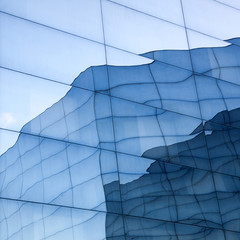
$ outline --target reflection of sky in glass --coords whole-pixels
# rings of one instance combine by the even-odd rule
[[[224,40],[240,36],[238,24],[240,19],[240,6],[236,1],[182,0],[182,6],[179,0],[161,1],[156,0],[144,1],[108,0],[70,1],[62,0],[58,1],[0,0],[0,33],[1,37],[0,48],[0,128],[0,155],[15,143],[23,126],[64,97],[71,87],[72,82],[78,75],[80,79],[88,76],[90,70],[79,76],[83,72],[90,67],[99,65],[130,66],[148,64],[154,61],[150,54],[142,56],[138,54],[159,50],[184,50],[211,47],[225,47],[231,44]],[[179,115],[169,112],[164,114],[152,107],[163,107],[181,114],[187,114],[192,108],[191,117],[210,119],[217,113],[226,109],[231,110],[239,106],[239,86],[234,85],[238,81],[233,77],[239,74],[237,68],[234,76],[230,76],[226,69],[222,70],[221,77],[229,80],[232,84],[221,81],[217,84],[212,77],[218,76],[218,67],[223,63],[209,62],[214,72],[210,73],[204,73],[210,77],[197,76],[193,82],[191,77],[179,85],[172,84],[170,90],[169,82],[173,81],[172,77],[160,83],[154,93],[154,100],[142,97],[139,92],[144,91],[153,93],[151,87],[147,84],[139,88],[134,86],[137,81],[142,82],[141,78],[150,79],[151,85],[158,77],[160,62],[146,67],[135,83],[134,71],[110,69],[109,74],[112,86],[111,94],[117,98],[112,98],[114,121],[116,127],[116,150],[139,156],[145,151],[152,147],[168,145],[196,137],[188,135],[200,124],[199,119]],[[71,217],[61,222],[61,212],[58,216],[58,210],[48,210],[56,228],[50,229],[48,235],[64,228],[69,229],[74,223],[69,221],[76,221],[76,225],[82,225],[82,231],[76,233],[71,229],[73,236],[85,239],[105,239],[105,213],[101,213],[95,221],[90,212],[86,214],[86,219],[76,220],[73,213],[67,210],[63,215]],[[133,175],[124,163],[123,156],[118,155],[121,171],[121,183],[125,184],[135,180],[142,176],[153,161],[149,159],[141,162],[133,158],[131,163],[133,167],[138,164]],[[38,222],[43,216],[43,211],[39,208],[33,217],[31,213],[31,205],[23,209],[23,215],[31,216],[28,221]],[[27,129],[28,134],[38,134],[43,136],[54,137],[50,131],[35,132],[34,125],[29,125]],[[171,70],[175,75],[174,80],[180,76],[188,75],[187,69]],[[193,52],[192,63],[197,67],[196,71],[204,72],[204,65],[199,64]],[[37,224],[29,229],[37,239],[41,237]],[[112,172],[106,175],[105,183],[110,183],[117,177]],[[99,228],[93,235],[89,229],[84,227],[85,222]],[[126,88],[120,84],[133,83],[131,95],[127,93]],[[195,80],[198,91],[198,98],[192,92]],[[114,145],[104,144],[105,149],[112,150]],[[98,97],[99,106],[108,102]],[[66,239],[67,230],[57,239]],[[178,99],[174,99],[178,90],[182,88],[182,95],[177,95]],[[201,115],[196,107],[198,99],[201,108]],[[164,98],[161,103],[157,99],[159,93]],[[211,105],[207,101],[214,94],[217,99],[211,99]],[[82,124],[91,118],[86,114]],[[134,101],[150,105],[144,106],[133,103]],[[103,188],[99,190],[99,196],[103,198]],[[184,105],[179,101],[186,101],[190,105]],[[86,139],[81,139],[80,144],[85,144]],[[89,199],[94,199],[94,195],[89,194]],[[85,87],[89,84],[79,82]],[[162,123],[159,131],[158,121]],[[16,209],[20,208],[19,204],[15,204]],[[105,138],[112,138],[105,133]],[[183,91],[190,90],[188,95]],[[60,226],[63,222],[69,225]],[[8,211],[8,205],[3,208]],[[140,113],[137,117],[132,115]],[[98,113],[102,116],[106,113]],[[70,136],[64,136],[63,140]],[[15,209],[11,205],[9,209]],[[4,213],[6,217],[10,213]],[[138,68],[136,72],[142,71]]]
[[[9,222],[14,222],[15,225],[13,230],[22,230],[8,236],[8,229],[4,227],[2,228],[1,235],[2,239],[9,237],[14,237],[17,239],[23,238],[24,239],[56,239],[60,240],[71,239],[85,239],[94,240],[105,239],[105,225],[106,213],[103,212],[89,211],[77,209],[47,205],[17,202],[13,201],[0,200],[0,209],[2,213],[0,218],[0,222],[3,221],[3,217],[9,218]]]
[[[1,20],[1,55],[0,62],[3,67],[53,80],[70,84],[78,74],[93,65],[104,65],[106,62],[104,46],[98,43],[103,43],[101,18],[99,1],[74,1],[69,4],[64,0],[55,2],[41,1],[34,2],[25,0],[26,1],[0,1],[0,9],[4,12],[18,16],[24,19],[1,13]],[[112,65],[139,65],[153,61],[130,53],[141,53],[159,49],[188,49],[185,31],[183,23],[181,8],[177,0],[166,3],[152,0],[152,4],[146,4],[143,0],[133,4],[123,0],[115,3],[103,1],[104,26],[106,43],[112,47],[107,47],[107,64]],[[37,84],[37,78],[9,71],[1,70],[1,89],[6,95],[14,93],[6,91],[3,82],[13,78],[18,82],[18,86],[13,83],[19,91],[15,98],[10,101],[1,93],[1,104],[0,122],[2,127],[19,130],[28,121],[39,114],[66,94],[69,88],[65,86],[59,86],[44,82]],[[188,30],[190,48],[217,46],[227,46],[225,42]],[[203,5],[199,1],[199,6],[204,6],[207,10],[209,5],[223,9],[232,15],[233,9],[228,9],[205,0]],[[237,28],[228,25],[228,34],[221,39],[234,37]],[[186,18],[200,19],[190,15],[191,3],[186,1]],[[51,10],[57,3],[54,15]],[[211,21],[216,27],[220,23]],[[136,8],[139,12],[129,9]],[[130,51],[129,52],[121,51],[121,49]],[[145,11],[148,15],[140,13]],[[202,23],[204,30],[207,28]],[[31,85],[26,81],[32,81]],[[48,91],[42,91],[46,87]],[[208,12],[213,11],[211,7]],[[29,97],[29,86],[31,95]],[[193,26],[198,31],[198,27]],[[93,40],[89,41],[82,38]]]

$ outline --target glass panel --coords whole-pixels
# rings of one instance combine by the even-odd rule
[[[240,11],[226,6],[215,1],[209,0],[198,0],[194,1],[190,0],[182,0],[183,4],[184,14],[186,22],[187,27],[209,35],[223,40],[229,39],[240,36],[240,30],[238,26],[238,22],[240,21]]]
[[[123,67],[117,67],[109,66],[108,69],[111,91],[111,95],[152,106],[200,117],[199,110],[195,88],[191,72],[182,69],[158,62],[154,62],[147,65]]]
[[[0,227],[1,229],[0,236],[2,240],[13,239],[35,240],[46,239],[52,240],[67,239],[76,239],[97,240],[106,238],[105,222],[106,218],[106,213],[100,212],[82,210],[74,208],[68,208],[60,206],[38,204],[14,201],[0,200]],[[122,232],[122,223],[118,222],[119,236]],[[109,213],[109,218],[113,217]]]
[[[96,147],[100,146],[109,149],[114,149],[114,144],[111,114],[111,108],[109,96],[104,95],[73,87],[66,95],[65,97],[60,100],[51,107],[28,123],[22,128],[22,132],[46,137],[84,145]]]
[[[132,102],[127,101],[116,98],[112,98],[113,113],[114,119],[115,139],[116,141],[117,151],[127,153],[129,153],[140,156],[146,151],[155,147],[165,146],[166,142],[165,143],[164,137],[168,136],[175,137],[177,136],[182,137],[186,137],[183,139],[189,139],[194,137],[190,135],[195,128],[198,127],[201,122],[201,120],[187,116],[178,114]]]
[[[158,161],[154,161],[149,159],[131,156],[122,154],[118,154],[122,198],[124,214],[169,221],[179,222],[207,227],[213,227],[220,228],[222,227],[215,190],[211,173],[206,171],[169,164]]]
[[[151,0],[147,2],[143,0],[134,1],[120,0],[113,0],[113,2],[115,2],[137,10],[145,13],[151,15],[161,18],[180,25],[184,26],[183,18],[182,14],[181,3],[179,0],[172,0],[165,2],[167,1],[161,0]]]
[[[121,212],[116,156],[114,152],[107,152],[103,150],[47,139],[21,133],[16,144],[0,157],[0,167],[1,197],[15,199],[63,205],[68,206],[79,207],[87,209],[97,209],[102,211],[106,211],[106,201],[113,203],[108,206],[108,211]],[[4,140],[8,140],[4,134],[1,138],[5,137]]]
[[[218,48],[214,49],[215,58],[217,59],[218,65],[219,70],[217,71],[218,70],[209,71],[208,75],[215,77],[240,85],[239,75],[240,77],[239,68],[240,62],[239,58],[240,52],[240,47],[233,44],[229,46],[224,48]]]
[[[145,57],[143,57],[137,54],[133,54],[127,51],[123,51],[112,47],[106,46],[107,61],[108,65],[118,66],[126,66],[139,65],[151,63],[153,62],[153,60]],[[108,66],[110,67],[112,66]]]
[[[125,52],[119,51],[121,53],[118,61],[122,63],[122,65],[132,65],[136,58],[136,66],[110,66],[92,67],[79,76],[73,83],[74,86],[85,87],[118,97],[136,102],[177,112],[194,116],[200,118],[199,106],[195,86],[194,80],[192,76],[192,72],[176,67],[156,61],[152,63],[144,64],[151,59],[145,58]],[[114,61],[114,54],[118,50],[108,51],[111,48],[107,48],[107,57],[109,57],[110,61]],[[125,60],[124,56],[131,56]],[[116,60],[115,65],[118,65]],[[87,86],[86,82],[90,84]]]
[[[122,152],[129,153],[137,155],[141,155],[143,152],[149,148],[161,145],[164,145],[164,141],[163,136],[158,124],[157,115],[157,109],[139,104],[115,98],[112,98],[113,109],[114,123],[115,135],[116,147],[117,151]]]
[[[224,96],[219,85],[219,83],[217,79],[211,78],[202,75],[200,76],[195,76],[196,83],[200,105],[202,117],[204,119],[211,119],[215,115],[220,112],[224,110],[227,108]]]
[[[140,55],[148,58],[153,59],[156,61],[179,67],[184,69],[192,71],[192,65],[189,50],[155,50],[157,51],[152,51],[145,53],[144,53]]]
[[[239,219],[240,213],[240,180],[239,178],[216,173],[214,176],[218,199],[220,207],[220,211],[222,216],[223,225],[226,230],[238,231],[239,233],[240,229],[240,217]]]
[[[129,217],[125,217],[125,227],[127,239],[138,239],[142,240],[146,239],[153,240],[157,239],[170,240],[184,240],[201,239],[212,240],[216,239],[221,240],[225,240],[224,236],[223,231],[216,229],[206,228],[188,225],[181,224],[177,224],[166,222],[147,219],[141,218]]]
[[[225,231],[226,240],[229,240],[240,239],[240,233],[235,232]]]
[[[188,34],[189,44],[191,49],[191,55],[193,66],[194,71],[208,76],[221,79],[236,84],[240,85],[240,79],[239,81],[240,71],[240,60],[239,62],[240,47],[208,36],[188,30]],[[203,48],[196,48],[197,47],[205,47]]]
[[[0,129],[0,156],[4,153],[11,147],[16,143],[17,139],[18,139],[19,133],[11,131]]]
[[[176,81],[165,83],[161,83],[157,84],[158,86],[159,92],[162,99],[164,109],[184,114],[199,118],[201,118],[199,107],[198,99],[196,89],[194,77],[188,73],[188,76],[183,77],[182,79],[176,79],[178,78],[173,79]],[[180,70],[179,73],[181,74]]]
[[[223,50],[225,46],[228,46],[232,44],[226,41],[223,41],[219,39],[200,33],[196,31],[193,31],[189,29],[187,29],[187,32],[189,44],[189,48],[192,49],[199,48],[199,49],[195,51],[205,53],[207,49],[204,48],[223,48]],[[202,63],[202,64],[206,64],[203,60]],[[199,61],[199,65],[200,63],[202,61]]]
[[[200,104],[203,119],[209,119],[218,113],[225,110],[231,111],[232,110],[240,107],[240,85],[232,84],[221,80],[208,77],[201,75],[195,76],[197,87]]]
[[[211,170],[211,166],[209,160],[208,150],[205,137],[204,130],[196,135],[192,136],[185,135],[179,136],[165,137],[166,146],[161,146],[154,148],[150,149],[143,154],[144,157],[150,157],[148,158],[169,162],[191,167],[208,170]]]
[[[171,113],[165,115],[160,115],[159,122],[164,135],[165,145],[160,145],[149,149],[144,152],[143,156],[151,159],[169,161],[173,163],[181,164],[192,167],[209,170],[211,169],[215,171],[239,176],[239,137],[239,108],[229,111],[223,111],[218,113],[209,121],[203,123],[199,122],[199,126],[193,127],[198,123],[196,119],[188,118],[184,116]],[[194,128],[194,130],[190,133],[187,131]]]
[[[239,1],[233,0],[226,0],[228,1],[224,0],[217,0],[217,2],[222,3],[227,5],[225,6],[231,6],[238,9],[239,11],[240,9],[240,5]]]
[[[239,176],[240,178],[240,160],[239,162],[240,156],[240,129],[238,128],[225,128],[221,127],[223,128],[216,129],[213,128],[211,135],[206,136],[206,138],[209,148],[209,154],[212,164],[212,169],[215,171],[227,174]],[[239,113],[239,108],[237,113],[238,115]]]
[[[0,7],[1,11],[7,12],[27,19],[33,21],[55,28],[74,34],[75,34],[101,42],[103,42],[103,35],[101,18],[101,14],[100,1],[96,0],[87,0],[89,1],[81,0],[72,0],[70,4],[65,0],[53,0],[49,1],[45,0],[37,1],[25,0],[21,1],[15,0],[0,0]]]
[[[0,49],[1,53],[0,60],[0,65],[4,67],[50,79],[70,84],[78,74],[87,68],[93,65],[101,65],[106,63],[105,56],[104,46],[87,40],[44,27],[40,25],[1,13],[0,14],[0,20],[1,24],[0,30],[1,40]]]
[[[168,49],[188,49],[186,37],[185,29],[176,25],[155,18],[135,11],[120,5],[112,3],[108,1],[103,1],[103,7],[104,25],[106,44],[117,47],[135,53],[145,53],[149,51],[155,50]],[[176,38],[179,41],[175,41]]]
[[[23,126],[28,122],[36,117],[57,102],[69,91],[70,87],[66,85],[62,84],[55,83],[50,81],[20,73],[0,68],[0,127],[3,128],[15,130],[20,131]]]

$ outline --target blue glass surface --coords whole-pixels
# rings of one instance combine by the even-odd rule
[[[193,240],[235,240],[240,238],[240,48],[239,30],[236,23],[240,16],[240,10],[235,2],[205,0],[194,3],[189,0],[149,1],[128,2],[124,0],[58,1],[38,1],[34,4],[30,1],[0,0],[1,37],[0,80],[0,240],[7,240],[80,240],[147,240]]]

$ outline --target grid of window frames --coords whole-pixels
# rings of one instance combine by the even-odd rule
[[[231,240],[240,239],[240,31],[238,24],[240,20],[240,5],[237,0],[168,0],[140,0],[136,1],[122,0],[54,0],[50,1],[12,0],[0,0],[0,193],[0,240],[74,240],[78,239],[93,240],[154,240],[158,239],[179,240],[195,239],[216,240]]]

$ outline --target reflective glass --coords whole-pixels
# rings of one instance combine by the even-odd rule
[[[5,153],[8,149],[14,145],[18,138],[19,134],[18,132],[10,131],[2,129],[0,129],[0,156]]]
[[[111,108],[109,96],[104,95],[73,87],[64,97],[37,117],[28,123],[22,128],[22,132],[64,141],[68,142],[77,143],[84,145],[96,147],[100,146],[109,149],[114,149],[113,138],[113,133],[111,117]]]
[[[169,222],[158,221],[149,219],[141,218],[125,217],[125,228],[127,239],[134,239],[134,238],[142,240],[147,239],[153,240],[157,239],[172,240],[200,239],[213,240],[215,239],[224,240],[224,235],[222,230],[207,228],[181,224],[176,224]]]
[[[238,25],[240,18],[240,12],[236,9],[226,6],[222,4],[217,1],[207,0],[198,0],[194,1],[190,0],[182,0],[183,7],[186,24],[187,27],[217,38],[223,40],[232,39],[230,38],[239,37],[240,31]]]
[[[124,214],[176,222],[191,224],[207,227],[212,227],[221,228],[221,218],[219,212],[216,194],[211,173],[204,171],[161,162],[162,161],[153,161],[149,159],[119,154],[118,156],[120,176],[122,198]]]
[[[0,127],[13,130],[20,131],[25,124],[39,115],[43,112],[61,99],[69,90],[70,86],[62,84],[57,83],[25,74],[1,68],[0,69]]]
[[[165,146],[165,137],[173,137],[172,143],[177,139],[174,137],[182,137],[182,139],[188,139],[194,136],[189,135],[201,122],[201,120],[184,115],[182,115],[151,107],[123,100],[116,98],[112,98],[113,115],[115,134],[116,147],[117,151],[136,155],[140,155],[149,149],[160,146]]]
[[[239,108],[229,111],[223,111],[214,116],[210,121],[202,122],[194,129],[190,135],[186,135],[164,136],[166,146],[160,146],[149,149],[143,153],[143,156],[151,159],[167,161],[174,163],[201,169],[210,170],[231,175],[240,176],[239,173],[240,166],[239,159],[240,154],[239,149],[240,140],[239,137]],[[183,122],[187,121],[183,117]],[[189,126],[190,122],[186,125]]]
[[[120,0],[114,0],[111,2],[115,2],[121,4],[125,6],[150,15],[155,16],[174,23],[184,26],[184,23],[182,13],[181,4],[180,0],[171,0],[167,2],[163,0],[151,0],[147,3],[143,0],[134,1]]]
[[[239,217],[240,211],[240,179],[236,177],[219,174],[214,174],[214,178],[216,187],[217,194],[219,201],[220,210],[222,217],[223,225],[226,230],[238,231],[239,233],[240,229],[240,221]]]
[[[240,5],[239,1],[233,0],[217,0],[217,2],[222,3],[227,5],[225,6],[230,6],[240,10]]]
[[[135,53],[145,53],[149,51],[155,50],[166,49],[188,49],[187,41],[186,38],[185,29],[174,24],[169,23],[163,20],[157,19],[153,17],[135,11],[120,5],[113,3],[109,1],[103,0],[103,18],[106,44],[120,48]],[[179,41],[173,41],[176,37]]]
[[[137,1],[115,0],[30,1],[0,0],[0,165],[0,240],[7,240],[134,240],[235,240],[240,238],[240,90],[240,40],[238,23],[240,18],[240,9],[237,1],[213,0],[161,0]]]
[[[94,240],[105,239],[106,236],[105,231],[105,227],[106,213],[101,212],[81,210],[76,208],[69,208],[61,206],[47,205],[39,203],[24,202],[20,202],[8,200],[0,200],[0,223],[1,227],[0,236],[2,240],[15,239],[33,240],[48,239],[54,240],[65,239],[87,239]]]
[[[229,43],[225,41],[226,42],[192,31],[188,30],[188,37],[189,43],[191,50],[191,57],[193,66],[193,70],[198,73],[206,75],[212,77],[221,79],[235,84],[240,85],[239,77],[240,75],[239,61],[240,47],[234,44]],[[196,48],[199,46],[199,42],[203,43],[206,42],[206,43],[201,46],[206,48]],[[207,42],[209,44],[207,47]]]
[[[78,35],[98,41],[103,43],[103,35],[101,19],[101,15],[100,0],[87,0],[89,1],[81,0],[72,0],[70,5],[67,0],[51,0],[50,2],[46,0],[37,1],[25,0],[21,1],[15,0],[0,0],[0,7],[1,11],[15,15],[25,19],[49,26],[58,29],[62,30],[69,33]]]
[[[56,204],[65,206],[106,211],[106,197],[112,204],[108,211],[121,213],[119,189],[118,176],[118,170],[115,153],[94,148],[86,147],[75,144],[38,137],[21,133],[16,143],[12,148],[2,155],[0,163],[1,197],[6,198],[45,203]],[[105,190],[104,186],[110,183],[114,183]],[[5,134],[0,131],[1,137],[7,139]]]
[[[0,13],[0,30],[1,40],[0,49],[1,53],[0,58],[0,65],[4,67],[35,75],[53,80],[71,84],[75,77],[77,77],[80,72],[93,65],[105,64],[105,53],[103,45],[48,28],[28,21]]]

